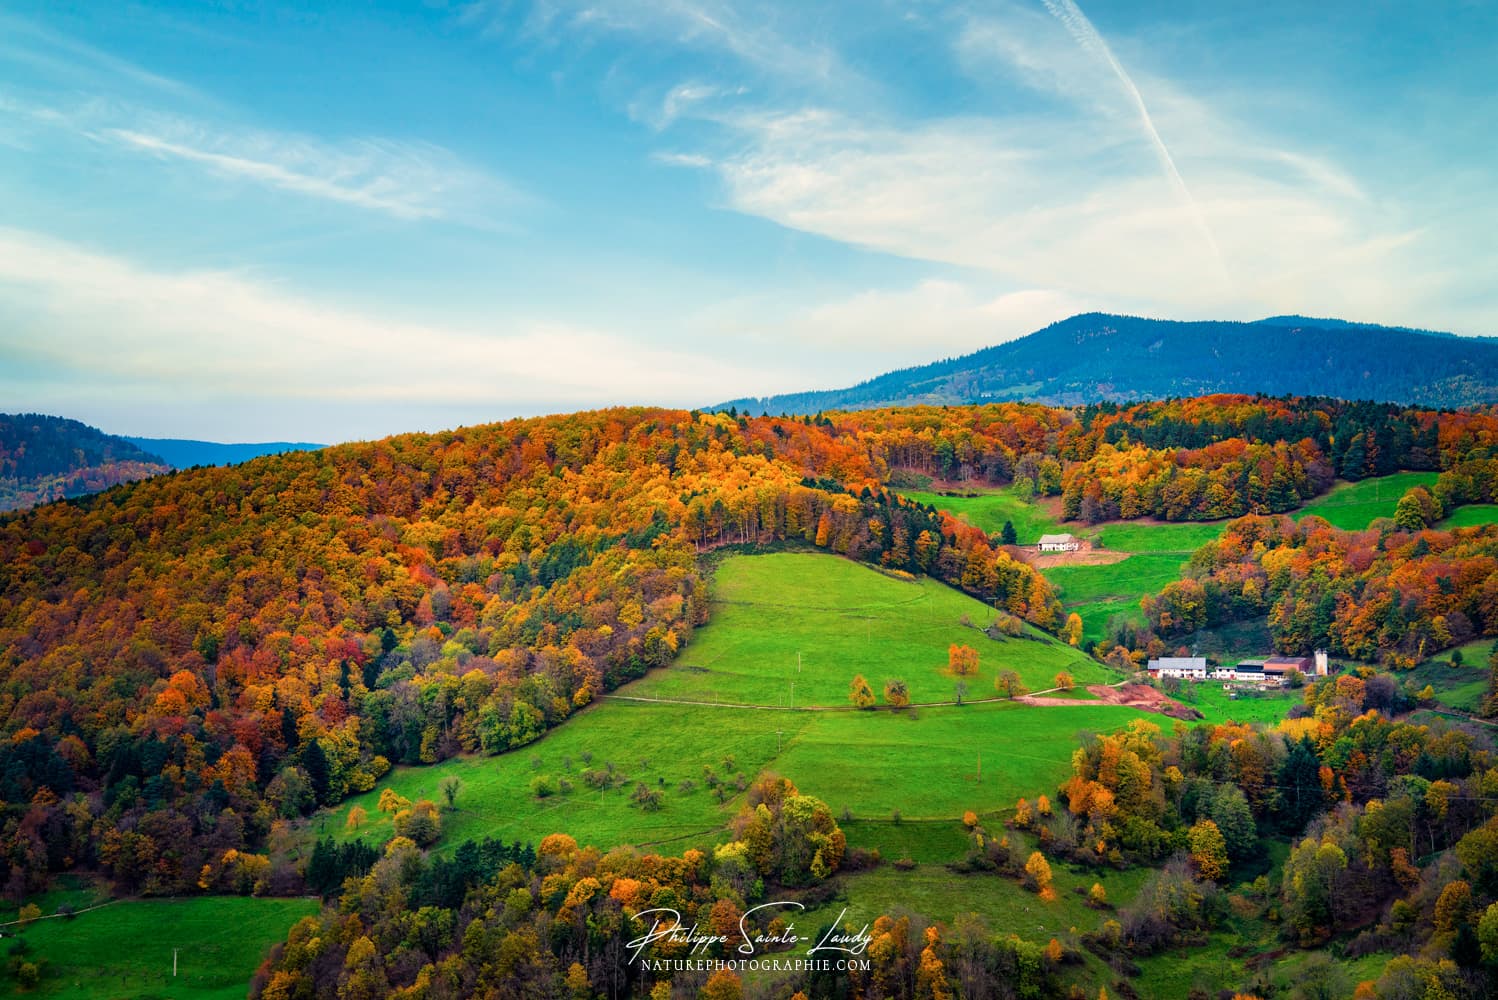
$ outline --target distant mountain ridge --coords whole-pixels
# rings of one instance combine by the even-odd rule
[[[0,414],[0,511],[20,509],[55,500],[84,495],[124,483],[169,471],[168,465],[158,454],[146,451],[129,441],[106,433],[75,420],[38,414]]]
[[[327,446],[323,444],[299,442],[222,443],[183,439],[161,439],[126,436],[122,439],[161,456],[173,468],[183,469],[198,466],[237,464],[260,456],[291,451],[318,450]]]
[[[729,400],[711,409],[733,408],[751,413],[812,413],[826,410],[924,404],[957,404],[1024,400],[1063,405],[1228,393],[1322,396],[1443,407],[1498,403],[1498,338],[1476,337],[1296,316],[1276,316],[1253,322],[1173,321],[1089,313],[1074,316],[1021,338],[958,357],[887,373],[848,388]]]
[[[0,414],[0,512],[18,510],[57,500],[87,495],[121,484],[172,471],[200,466],[237,464],[264,455],[320,449],[326,445],[301,442],[223,443],[178,439],[158,439],[112,435],[76,420],[39,414]]]

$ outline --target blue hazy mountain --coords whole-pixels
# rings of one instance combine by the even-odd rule
[[[317,450],[326,446],[322,444],[302,442],[224,443],[182,439],[161,439],[126,436],[125,440],[159,456],[171,467],[181,469],[197,466],[226,465],[237,464],[260,456],[290,451]]]
[[[1071,317],[1029,335],[967,355],[883,374],[848,388],[731,400],[715,406],[757,413],[812,413],[825,410],[920,404],[951,404],[1022,400],[1064,405],[1223,393],[1315,395],[1444,407],[1498,403],[1498,339],[1296,316],[1279,316],[1253,322],[1182,322],[1090,313]]]

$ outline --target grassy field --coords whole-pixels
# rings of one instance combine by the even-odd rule
[[[1091,602],[1115,598],[1130,598],[1136,600],[1146,594],[1156,592],[1166,584],[1179,578],[1184,561],[1177,553],[1141,553],[1111,564],[1062,566],[1046,570],[1044,575],[1060,588],[1063,603]]]
[[[1116,730],[1141,714],[1129,709],[1084,701],[1075,706],[1037,708],[1006,702],[889,712],[754,710],[608,701],[584,712],[536,744],[496,757],[460,758],[429,767],[398,768],[373,791],[318,815],[311,832],[380,843],[392,836],[391,818],[377,811],[378,793],[387,787],[412,800],[423,796],[440,802],[439,782],[451,774],[463,781],[455,812],[444,813],[443,850],[469,838],[489,837],[532,842],[559,830],[598,846],[665,844],[673,851],[715,841],[743,798],[736,792],[720,805],[703,782],[704,765],[726,779],[768,770],[788,776],[804,791],[825,799],[836,814],[869,821],[866,844],[850,827],[850,843],[938,861],[954,858],[948,839],[903,848],[910,838],[923,839],[931,828],[916,821],[935,819],[954,821],[970,808],[983,814],[1011,807],[1018,797],[1051,794],[1068,773],[1071,753],[1084,733]],[[586,767],[603,768],[607,759],[630,778],[623,787],[602,793],[585,787],[580,774]],[[664,804],[658,812],[644,812],[628,798],[637,780],[664,791]],[[538,799],[530,782],[540,775],[571,780],[573,790]],[[348,812],[356,805],[367,810],[367,822],[354,832],[345,828]],[[680,789],[685,778],[696,783],[693,792]],[[581,757],[592,749],[590,765]]]
[[[1450,662],[1451,650],[1416,666],[1413,677],[1417,685],[1430,684],[1436,692],[1436,700],[1447,707],[1466,712],[1476,711],[1487,693],[1488,683],[1487,661],[1494,648],[1493,639],[1485,639],[1461,645],[1462,663],[1459,667]]]
[[[736,779],[771,769],[866,824],[870,845],[933,860],[951,860],[954,847],[947,838],[927,839],[922,819],[956,820],[968,808],[982,813],[1011,806],[1017,797],[1052,792],[1064,777],[1080,734],[1120,728],[1139,713],[1084,698],[1075,706],[1042,708],[1002,702],[854,712],[846,701],[848,681],[860,669],[878,686],[885,676],[904,675],[917,701],[951,698],[953,680],[945,674],[947,643],[967,640],[982,651],[982,675],[968,679],[972,698],[993,696],[992,673],[1000,664],[1014,667],[1035,690],[1050,686],[1055,671],[1066,668],[1081,682],[1112,679],[1109,673],[1067,645],[1015,638],[997,642],[957,622],[961,614],[985,615],[986,607],[936,583],[896,580],[834,556],[783,554],[729,557],[716,572],[713,618],[676,664],[619,690],[531,745],[497,757],[460,758],[429,767],[398,768],[374,790],[318,815],[310,833],[381,842],[393,834],[391,818],[377,809],[378,795],[387,786],[410,800],[425,797],[441,802],[440,783],[450,775],[462,781],[455,811],[444,813],[443,849],[484,835],[532,842],[559,830],[598,846],[662,844],[673,850],[716,841],[741,800]],[[626,780],[604,793],[588,787],[582,774],[610,765]],[[645,813],[629,797],[639,781],[665,794],[660,810]],[[634,700],[644,698],[703,698],[741,699],[740,705],[703,705]],[[706,785],[704,768],[732,783],[721,804]],[[776,706],[775,697],[796,678],[797,710]],[[368,815],[359,829],[346,829],[349,811],[357,805]],[[535,794],[538,778],[556,790],[546,797]],[[796,674],[795,651],[803,650],[801,672]]]
[[[1220,723],[1229,721],[1274,723],[1284,718],[1289,709],[1303,700],[1301,691],[1273,689],[1249,693],[1239,692],[1236,697],[1230,697],[1222,682],[1204,681],[1196,683],[1184,683],[1179,694],[1173,695],[1179,700],[1201,711],[1207,722]]]
[[[1079,614],[1083,622],[1084,641],[1096,641],[1103,637],[1107,622],[1118,614],[1138,624],[1144,621],[1138,602],[1146,595],[1156,593],[1167,584],[1179,578],[1186,557],[1180,553],[1164,552],[1141,552],[1116,563],[1101,565],[1069,565],[1044,570],[1044,575],[1059,588],[1061,599],[1067,611]]]
[[[730,781],[741,772],[748,781],[774,761],[778,740],[791,740],[815,720],[814,713],[756,711],[607,700],[584,711],[533,744],[496,757],[461,757],[428,767],[398,767],[372,791],[317,815],[313,832],[380,843],[393,835],[391,817],[377,810],[378,792],[388,787],[412,801],[423,797],[441,803],[440,782],[452,775],[462,782],[455,811],[443,813],[444,850],[466,840],[486,837],[534,842],[552,832],[567,832],[583,843],[602,845],[666,843],[712,843],[736,807],[719,803],[704,781],[704,766]],[[628,780],[607,792],[589,788],[582,772],[606,769],[609,763]],[[639,781],[665,793],[660,810],[647,813],[629,799]],[[365,809],[368,821],[354,832],[346,829],[347,816],[354,806]],[[556,792],[538,798],[531,785],[538,779],[549,779]],[[688,792],[681,784],[689,779],[696,787]],[[571,791],[561,790],[564,779],[572,784]],[[733,767],[723,765],[731,754]]]
[[[813,706],[848,706],[849,683],[860,672],[879,693],[887,678],[905,679],[914,703],[953,701],[956,679],[947,673],[948,648],[952,643],[971,645],[980,652],[979,675],[963,679],[970,699],[994,696],[993,678],[998,669],[1014,669],[1032,691],[1051,687],[1055,674],[1067,670],[1080,684],[1116,679],[1086,655],[1033,629],[1023,638],[990,639],[981,629],[995,618],[992,608],[936,581],[897,579],[851,561],[820,553],[781,553],[730,557],[720,564],[713,577],[711,617],[672,664],[618,691],[619,695],[769,706]]]
[[[974,913],[983,918],[995,934],[1010,934],[1041,943],[1054,936],[1064,936],[1073,926],[1082,932],[1096,927],[1108,915],[1088,907],[1077,889],[1088,890],[1094,882],[1101,883],[1114,905],[1131,900],[1149,872],[1145,869],[1095,872],[1075,869],[1053,859],[1052,868],[1057,899],[1046,903],[1014,881],[991,873],[960,875],[939,866],[922,865],[904,873],[887,865],[872,871],[846,876],[837,898],[802,915],[797,922],[803,933],[815,933],[818,928],[837,919],[844,907],[848,910],[843,922],[858,927],[882,914],[923,916],[948,922],[957,914]]]
[[[1437,478],[1436,472],[1404,472],[1360,481],[1355,483],[1340,482],[1324,495],[1314,499],[1292,514],[1297,519],[1311,515],[1323,517],[1334,526],[1347,530],[1361,530],[1367,528],[1371,521],[1380,517],[1393,517],[1398,501],[1406,491],[1418,485],[1433,486]]]
[[[1035,544],[1042,534],[1063,531],[1055,519],[1042,507],[1020,496],[1010,487],[998,489],[973,490],[979,495],[969,497],[943,495],[935,492],[902,490],[900,495],[919,503],[928,504],[949,512],[990,534],[998,534],[1006,520],[1013,524],[1019,544]]]
[[[900,671],[918,700],[946,697],[953,683],[944,672],[948,641],[967,640],[982,650],[983,676],[972,683],[974,697],[991,692],[990,676],[999,663],[1011,665],[1039,688],[1062,666],[1087,679],[1107,676],[1069,647],[1037,640],[991,641],[959,620],[964,613],[981,625],[991,611],[934,583],[898,580],[827,554],[784,554],[728,557],[716,571],[712,617],[676,665],[623,688],[528,747],[498,757],[459,759],[430,767],[397,769],[374,791],[323,814],[320,826],[339,837],[362,836],[379,843],[392,834],[390,819],[377,811],[378,792],[389,786],[408,798],[440,798],[439,785],[450,774],[462,780],[456,811],[444,814],[444,851],[470,836],[532,841],[564,830],[585,843],[655,845],[671,853],[724,840],[727,822],[742,802],[736,777],[775,771],[826,802],[841,819],[851,847],[876,848],[885,859],[911,858],[918,866],[908,873],[889,866],[848,877],[841,898],[797,922],[810,929],[835,918],[845,904],[856,922],[886,911],[917,910],[944,921],[961,912],[978,912],[996,929],[1043,941],[1071,926],[1094,927],[1099,918],[1074,890],[1099,878],[1055,864],[1059,899],[1051,904],[996,876],[957,876],[943,866],[964,856],[969,842],[959,817],[973,809],[995,830],[1020,796],[1052,795],[1069,771],[1072,752],[1086,734],[1118,729],[1141,713],[1081,698],[1076,705],[1043,708],[1004,701],[856,712],[846,707],[847,678],[861,669],[876,683]],[[601,793],[586,786],[582,773],[608,764],[629,777],[623,787]],[[1100,876],[1112,898],[1126,902],[1146,873],[1139,871]],[[628,794],[638,780],[664,791],[663,808],[647,814],[631,803]],[[693,705],[632,699],[700,695],[743,700],[741,705]],[[538,798],[531,785],[538,777],[571,782],[571,790]],[[704,783],[704,767],[733,783],[720,804]],[[797,676],[797,709],[776,706],[775,694]],[[360,831],[346,831],[345,819],[354,804],[367,809],[368,821]]]
[[[115,998],[211,998],[217,1000],[242,1000],[249,980],[272,944],[284,940],[288,929],[298,918],[317,912],[320,903],[306,899],[260,899],[244,897],[203,897],[186,899],[121,901],[67,918],[39,920],[21,934],[29,952],[25,960],[43,965],[41,984],[27,996],[84,1000],[111,1000]],[[0,992],[15,985],[8,978],[0,979]],[[176,977],[172,976],[173,948],[178,949]],[[55,907],[43,906],[44,912],[55,912]]]
[[[1447,517],[1439,522],[1439,526],[1445,528],[1466,527],[1498,524],[1498,505],[1490,504],[1475,504],[1457,508]]]
[[[898,809],[904,819],[957,818],[968,808],[981,813],[1012,806],[1017,797],[1053,792],[1069,772],[1071,754],[1084,733],[1113,731],[1141,714],[1126,708],[1083,702],[1074,706],[1036,707],[1003,703],[892,713],[816,713],[815,722],[789,741],[774,766],[804,790],[824,798],[839,816],[845,807],[856,817],[887,819]]]
[[[1227,522],[1153,524],[1128,523],[1105,524],[1094,535],[1094,546],[1110,550],[1136,553],[1155,552],[1167,552],[1189,555],[1202,546],[1216,540]]]

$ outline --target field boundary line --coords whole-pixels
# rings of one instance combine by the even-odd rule
[[[71,917],[126,901],[122,899],[112,899],[83,908],[66,913],[44,914],[25,922],[29,924],[38,920],[65,918]],[[0,923],[0,927],[9,927],[21,924],[23,920],[19,919]]]
[[[925,703],[914,703],[895,709],[887,705],[864,709],[852,705],[806,706],[765,705],[750,703],[735,703],[612,694],[603,694],[599,698],[631,702],[751,710],[799,712],[821,712],[902,711],[913,709],[936,707],[957,707],[1010,702],[1024,705],[1023,698],[1045,695],[1066,689],[1058,687],[1031,692],[1016,698],[1000,697],[942,701]],[[1105,704],[1094,699],[1075,699],[1079,705]],[[1119,687],[1129,681],[1122,680],[1102,686]]]

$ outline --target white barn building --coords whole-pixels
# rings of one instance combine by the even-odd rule
[[[1063,552],[1076,551],[1080,549],[1080,542],[1070,534],[1047,534],[1040,537],[1037,548],[1041,552]]]
[[[1188,679],[1205,679],[1207,675],[1207,663],[1205,657],[1168,657],[1148,660],[1147,668],[1150,675],[1158,677],[1174,677]]]

